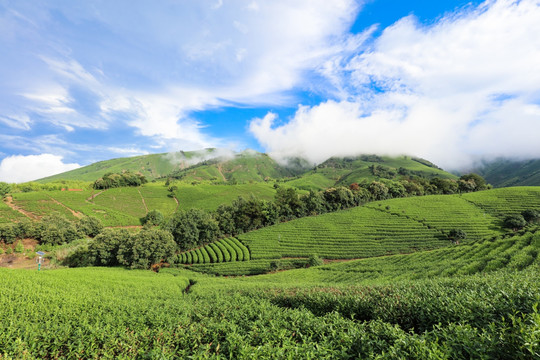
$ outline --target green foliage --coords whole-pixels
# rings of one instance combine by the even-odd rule
[[[11,190],[11,188],[10,184],[4,182],[0,182],[0,199],[4,198]]]
[[[319,266],[324,265],[324,262],[319,256],[315,255],[310,255],[308,261],[309,266]]]
[[[120,244],[117,258],[119,263],[134,269],[149,269],[152,264],[157,264],[170,258],[174,255],[176,248],[176,244],[172,236],[169,232],[155,229],[144,230],[127,238],[127,241]]]
[[[522,211],[521,214],[527,223],[536,223],[540,222],[540,210],[532,209],[529,209]]]
[[[23,243],[19,240],[16,244],[14,248],[14,252],[17,253],[23,253],[24,251],[24,247]]]
[[[120,187],[131,186],[139,186],[148,182],[145,176],[139,173],[132,173],[127,171],[120,173],[107,173],[103,175],[100,179],[96,180],[92,186],[95,189],[107,189]]]
[[[103,226],[100,220],[94,217],[90,217],[86,216],[86,217],[81,218],[79,222],[79,227],[83,234],[87,236],[94,237],[98,235],[102,230]]]
[[[211,215],[202,210],[196,209],[190,209],[189,211],[181,210],[175,213],[163,228],[171,232],[180,249],[185,250],[193,248],[200,245],[212,242],[220,235],[218,224]]]
[[[503,222],[503,226],[510,229],[517,230],[523,228],[527,223],[523,216],[522,215],[514,214],[515,215],[510,215],[505,218]]]
[[[80,232],[75,223],[67,219],[64,215],[58,213],[54,213],[43,218],[36,226],[36,239],[42,244],[59,245],[65,243],[69,243],[85,235]]]
[[[154,226],[158,226],[162,224],[164,220],[164,217],[162,213],[158,210],[151,210],[145,217],[141,218],[141,222],[143,226],[144,225],[148,224]]]
[[[463,240],[467,238],[467,236],[466,232],[461,229],[451,229],[448,234],[448,238],[454,241],[458,241]]]
[[[120,265],[118,258],[118,253],[122,244],[128,243],[131,236],[129,232],[125,229],[105,229],[90,242],[88,246],[87,254],[88,262],[91,264],[101,266],[113,266]]]
[[[12,224],[0,224],[0,242],[3,242],[7,244],[12,244],[16,239],[16,234],[14,230],[15,226]]]

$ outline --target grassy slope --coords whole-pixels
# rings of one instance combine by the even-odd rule
[[[496,187],[523,186],[540,186],[540,159],[536,159],[534,160],[521,161],[499,160],[485,164],[479,168],[472,170],[486,178],[489,183]]]
[[[234,155],[234,158],[216,159],[203,162],[182,170],[175,171],[172,176],[188,182],[195,181],[205,181],[228,182],[236,183],[259,182],[271,179],[279,179],[301,174],[302,170],[296,170],[282,166],[267,155],[260,153],[245,152]]]
[[[418,173],[425,177],[430,178],[437,177],[455,179],[456,176],[442,170],[427,162],[419,162],[408,156],[393,157],[381,156],[361,156],[350,158],[332,158],[319,165],[314,169],[307,172],[297,179],[286,181],[287,185],[293,186],[307,190],[318,190],[334,186],[348,186],[353,183],[358,183],[364,180],[370,181],[380,179],[380,177],[374,175],[368,167],[380,165],[388,168],[397,173],[399,168],[403,168]],[[397,174],[396,178],[401,178]]]
[[[270,200],[274,198],[275,190],[271,184],[263,182],[259,183],[252,183],[233,185],[223,185],[201,184],[194,186],[190,184],[182,183],[177,183],[178,189],[175,193],[180,205],[181,209],[198,208],[209,210],[215,210],[220,204],[229,204],[240,196],[246,197],[254,196],[262,200]]]
[[[126,158],[120,158],[102,161],[70,171],[38,180],[37,182],[45,183],[63,179],[68,180],[76,180],[95,181],[107,172],[119,173],[125,170],[133,172],[140,172],[150,180],[159,177],[164,176],[175,170],[176,166],[167,158],[167,154],[153,154]]]
[[[348,284],[361,284],[366,285],[442,277],[454,277],[479,273],[495,271],[506,268],[513,271],[522,270],[530,266],[536,267],[540,266],[540,230],[533,233],[528,232],[523,235],[497,237],[484,239],[471,243],[456,245],[444,248],[420,252],[342,262],[304,269],[294,270],[260,276],[257,280],[276,284],[285,283],[303,283],[332,285],[337,283]]]
[[[9,223],[13,221],[17,221],[18,219],[25,218],[25,216],[19,212],[12,209],[5,203],[1,201],[0,202],[0,223]]]
[[[455,227],[464,230],[468,236],[467,242],[502,234],[501,219],[508,214],[514,213],[530,208],[540,209],[540,187],[513,188],[497,189],[463,195],[430,196],[398,199],[370,203],[365,206],[329,214],[295,220],[241,235],[237,237],[250,248],[252,259],[265,259],[288,257],[305,257],[311,254],[316,254],[324,258],[360,258],[416,251],[420,249],[430,249],[451,245],[444,234]]]
[[[169,192],[164,183],[159,181],[154,183],[149,183],[139,187],[128,187],[112,189],[101,191],[95,190],[73,191],[43,191],[23,193],[15,193],[13,196],[15,205],[38,216],[43,216],[52,212],[59,212],[73,219],[70,209],[88,216],[98,217],[107,226],[117,226],[140,225],[139,218],[146,214],[146,210],[150,211],[155,209],[161,211],[165,216],[170,215],[178,208],[182,209],[199,208],[207,210],[215,210],[221,204],[230,203],[239,196],[248,197],[253,195],[260,199],[269,200],[273,199],[275,191],[272,185],[264,182],[233,185],[219,185],[204,183],[195,186],[181,182],[174,183],[179,189],[174,193],[180,204],[168,196]],[[8,222],[21,216],[2,203],[0,209],[0,222]],[[93,200],[87,200],[96,195]]]

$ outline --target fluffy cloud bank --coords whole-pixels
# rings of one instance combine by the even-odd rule
[[[502,156],[523,158],[540,157],[540,37],[540,2],[536,0],[499,0],[487,1],[478,7],[447,15],[431,25],[420,25],[412,15],[402,19],[383,31],[370,47],[361,49],[350,60],[337,57],[323,73],[336,84],[341,84],[340,92],[343,96],[312,107],[300,106],[296,114],[283,125],[275,126],[276,115],[270,113],[263,118],[251,120],[250,130],[269,152],[278,157],[300,154],[314,161],[320,161],[332,155],[350,155],[360,153],[409,154],[424,157],[449,169],[465,168],[478,159]]]
[[[50,154],[41,154],[39,155],[31,155],[27,156],[17,155],[4,158],[0,163],[0,181],[12,183],[17,183],[29,181],[53,175],[78,168],[81,166],[75,163],[69,164],[63,163],[62,157]]]

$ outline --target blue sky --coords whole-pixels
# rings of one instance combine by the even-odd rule
[[[504,156],[518,158],[540,157],[540,37],[540,3],[536,0],[443,1],[349,0],[289,0],[115,1],[72,1],[0,0],[0,181],[21,182],[53,174],[109,158],[212,147],[240,150],[247,148],[267,152],[278,159],[301,155],[316,163],[328,157],[363,153],[406,154],[424,157],[448,169],[465,168],[480,160]]]

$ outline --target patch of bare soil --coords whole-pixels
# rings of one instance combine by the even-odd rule
[[[30,239],[23,239],[22,242],[25,249],[25,253],[32,256],[28,257],[23,253],[18,253],[6,254],[0,255],[0,267],[10,268],[15,269],[21,269],[38,270],[37,257],[33,257],[37,241]],[[44,259],[42,265],[42,269],[50,267],[50,262],[48,259]],[[14,248],[16,244],[12,244],[8,245],[1,245],[5,250],[9,247]]]

